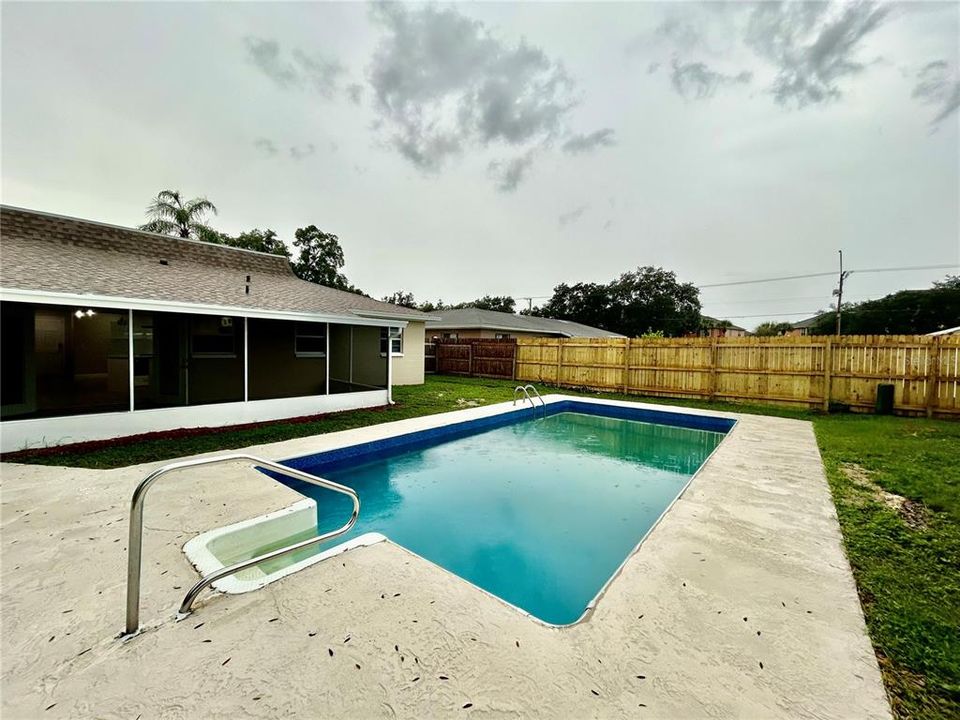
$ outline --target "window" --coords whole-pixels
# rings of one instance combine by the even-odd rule
[[[236,337],[234,317],[198,316],[191,318],[191,355],[196,358],[208,357],[231,358],[236,357]]]
[[[326,358],[326,323],[297,322],[295,328],[295,357]]]
[[[443,339],[448,339],[457,340],[458,338],[458,334],[454,332],[455,333],[443,333]]]
[[[511,338],[509,333],[496,333],[495,335],[495,339],[500,340],[507,339]]]
[[[402,328],[396,327],[389,328],[381,328],[380,335],[380,352],[381,356],[386,356],[388,343],[393,356],[403,356],[403,332]]]

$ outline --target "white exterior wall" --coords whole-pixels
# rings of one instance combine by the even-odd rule
[[[403,355],[394,355],[392,359],[392,385],[405,385],[424,384],[424,339],[425,333],[424,322],[409,321],[404,331],[403,346]]]
[[[4,421],[0,427],[0,452],[12,452],[24,449],[90,441],[111,439],[145,433],[186,428],[220,427],[386,405],[388,401],[388,391],[384,389],[340,394],[179,407],[132,411]],[[421,376],[423,350],[421,342]]]

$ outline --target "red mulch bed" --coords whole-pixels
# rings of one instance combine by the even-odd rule
[[[217,427],[184,428],[165,431],[159,431],[102,440],[96,440],[60,445],[22,450],[0,454],[0,462],[16,462],[20,460],[66,454],[80,454],[108,448],[122,447],[148,441],[177,439],[228,433],[269,426],[314,423],[337,413],[324,413],[270,421],[248,423]],[[367,412],[383,412],[386,406],[361,409]]]

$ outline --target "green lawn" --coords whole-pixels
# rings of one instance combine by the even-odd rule
[[[656,402],[808,419],[813,422],[836,505],[849,558],[857,581],[867,621],[896,716],[907,718],[960,718],[960,422],[858,415],[825,415],[784,408],[652,399]],[[96,468],[109,468],[330,432],[512,399],[514,382],[444,377],[428,377],[426,385],[396,388],[392,408],[341,413],[294,423],[285,422],[237,430],[223,430],[174,438],[160,438],[78,452],[69,450],[42,456],[2,459]],[[600,394],[603,398],[638,399],[614,394]]]

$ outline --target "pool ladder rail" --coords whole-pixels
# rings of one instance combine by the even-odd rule
[[[360,499],[353,489],[332,481],[246,453],[235,453],[227,455],[171,463],[158,468],[140,482],[132,495],[130,515],[127,582],[126,617],[125,631],[118,637],[125,639],[135,635],[140,631],[139,614],[143,526],[143,506],[146,493],[159,478],[169,473],[207,465],[239,461],[250,461],[256,467],[269,469],[277,473],[346,495],[353,501],[353,511],[348,521],[338,529],[229,565],[204,576],[189,589],[182,602],[177,616],[178,620],[190,614],[192,606],[201,591],[218,580],[258,564],[328,540],[348,532],[355,525],[360,509]]]
[[[545,402],[535,387],[531,384],[516,387],[514,393],[513,405],[515,406],[519,395],[521,392],[528,402],[529,401],[535,412],[537,406],[531,396],[529,391],[532,391],[540,403],[543,410],[543,416],[546,417],[546,407]]]

